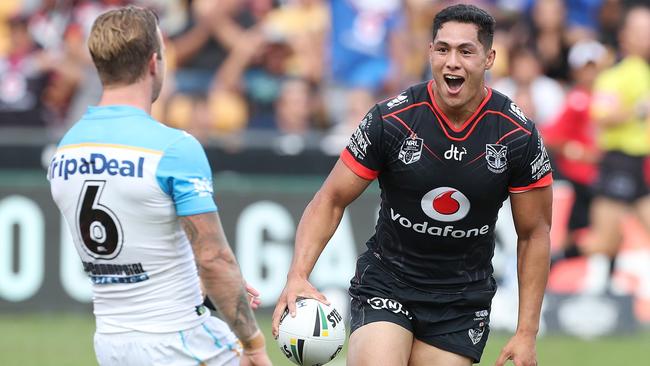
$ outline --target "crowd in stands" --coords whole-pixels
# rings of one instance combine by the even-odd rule
[[[169,72],[163,93],[155,106],[155,117],[173,126],[185,129],[204,142],[245,131],[264,130],[300,136],[316,131],[323,132],[332,153],[338,154],[354,127],[375,102],[395,95],[408,85],[429,78],[428,54],[433,15],[451,1],[419,0],[15,0],[2,0],[0,7],[0,127],[45,127],[55,132],[62,131],[79,117],[88,105],[97,101],[102,91],[85,43],[94,18],[106,9],[131,3],[152,8],[158,13],[167,46],[166,58]],[[489,75],[491,86],[514,99],[522,110],[540,126],[550,123],[561,109],[572,83],[569,49],[577,43],[592,40],[604,44],[603,63],[612,65],[618,58],[618,40],[616,36],[624,6],[634,1],[620,0],[486,0],[470,1],[489,10],[498,19],[494,47],[497,51],[497,63]]]

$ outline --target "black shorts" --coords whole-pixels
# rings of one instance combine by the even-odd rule
[[[463,287],[445,288],[438,290],[417,288],[405,283],[389,271],[370,250],[359,257],[355,275],[351,281],[350,293],[351,297],[351,329],[352,333],[363,325],[378,321],[386,321],[397,324],[413,333],[415,338],[438,348],[470,358],[476,363],[480,361],[489,333],[489,317],[492,299],[496,291],[496,282],[492,277]]]
[[[648,184],[645,179],[644,172],[645,157],[639,157],[631,156],[618,152],[607,152],[603,157],[600,163],[599,172],[599,177],[596,186],[596,195],[605,197],[627,203],[632,203],[645,196],[650,194]]]
[[[574,201],[571,210],[568,226],[569,231],[585,228],[589,227],[589,211],[594,194],[592,188],[586,185],[574,182],[571,182],[574,192]]]

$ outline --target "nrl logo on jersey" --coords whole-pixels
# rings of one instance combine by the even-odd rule
[[[506,170],[507,164],[507,146],[499,144],[486,144],[486,158],[488,170],[494,173],[501,173]]]
[[[415,137],[410,137],[405,139],[401,147],[399,152],[398,157],[404,164],[410,164],[416,162],[420,159],[422,151],[423,143],[423,139]]]

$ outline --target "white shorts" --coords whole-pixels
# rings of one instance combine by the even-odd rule
[[[155,366],[159,365],[190,366],[238,366],[242,350],[241,345],[226,323],[215,317],[209,317],[203,324],[187,330],[171,333],[155,333],[133,332],[109,334],[95,333],[94,344],[97,360],[100,366]]]

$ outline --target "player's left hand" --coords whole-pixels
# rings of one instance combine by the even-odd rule
[[[535,335],[517,334],[513,336],[502,350],[494,366],[504,366],[508,360],[512,360],[515,366],[537,366],[537,361],[535,341],[536,339]]]
[[[245,282],[245,286],[248,296],[250,305],[253,310],[258,309],[261,303],[260,294],[258,290],[257,290],[249,284]]]

